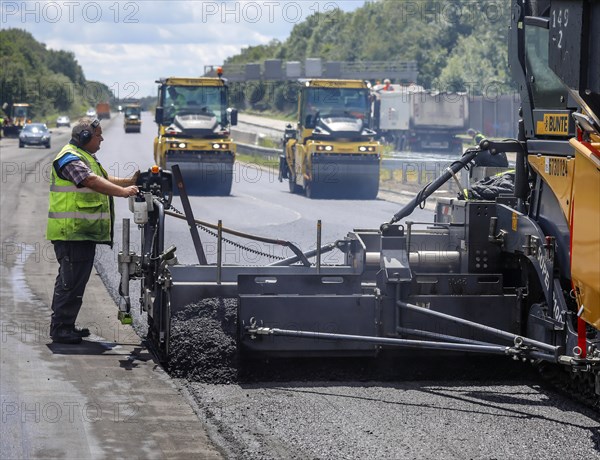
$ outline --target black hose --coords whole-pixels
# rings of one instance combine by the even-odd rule
[[[387,226],[391,225],[408,216],[415,210],[417,206],[424,206],[425,200],[442,186],[459,171],[464,168],[474,159],[481,150],[480,148],[477,147],[466,150],[461,159],[452,163],[443,174],[420,190],[415,197],[398,212],[396,213],[388,223],[381,226],[381,230],[384,231]]]

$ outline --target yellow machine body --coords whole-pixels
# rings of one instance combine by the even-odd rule
[[[31,122],[31,119],[29,117],[29,111],[30,105],[27,103],[15,103],[12,107],[12,117],[11,115],[13,125],[21,128],[27,123]]]
[[[298,120],[295,136],[285,140],[285,158],[289,172],[290,190],[300,190],[304,188],[308,197],[313,197],[320,193],[338,192],[344,195],[356,192],[367,198],[375,198],[378,191],[380,164],[382,145],[374,139],[375,133],[368,130],[370,112],[368,100],[369,86],[362,80],[309,79],[299,81],[300,85],[298,100]]]
[[[571,203],[572,210],[570,223],[571,227],[571,269],[574,288],[578,306],[582,310],[581,316],[586,322],[600,329],[600,143],[585,144],[576,140],[571,140],[571,144],[575,147],[576,164],[573,185],[573,191]]]
[[[169,169],[175,164],[179,165],[188,184],[210,194],[229,195],[232,184],[233,167],[236,153],[236,145],[230,135],[230,126],[237,124],[237,110],[228,108],[228,87],[225,79],[218,77],[170,77],[159,80],[158,103],[156,121],[158,125],[158,134],[154,141],[154,157],[156,164],[165,169]]]
[[[596,327],[600,327],[600,143],[585,143],[576,139],[571,139],[570,143],[573,148],[573,157],[565,157],[545,155],[529,156],[529,163],[536,173],[540,175],[556,197],[571,230],[571,271],[574,293],[583,319]]]

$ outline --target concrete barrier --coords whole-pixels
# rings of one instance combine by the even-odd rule
[[[257,140],[257,133],[242,131],[235,129],[231,129],[231,136],[234,141],[239,144],[240,143],[251,145],[255,145]]]

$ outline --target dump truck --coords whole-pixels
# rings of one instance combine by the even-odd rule
[[[517,138],[503,141],[484,141],[468,150],[377,229],[355,229],[331,244],[321,245],[318,232],[316,249],[304,251],[285,240],[251,235],[195,219],[178,167],[166,172],[157,167],[140,175],[141,195],[129,203],[140,231],[140,253],[129,252],[129,219],[124,220],[123,249],[119,256],[122,294],[129,295],[129,279],[141,280],[141,304],[148,317],[149,339],[161,361],[168,362],[173,338],[171,331],[172,318],[188,306],[209,298],[233,298],[237,303],[236,315],[227,319],[235,324],[235,342],[241,360],[269,356],[269,365],[278,368],[278,358],[373,357],[400,351],[424,358],[423,349],[434,355],[501,356],[535,365],[573,397],[600,409],[600,182],[600,73],[595,71],[600,65],[600,3],[588,0],[512,1],[509,35],[509,67],[521,93],[522,106]],[[511,189],[488,199],[473,198],[467,190],[461,198],[440,198],[429,221],[410,219],[412,212],[483,153],[510,152],[516,156]],[[264,266],[222,264],[222,245],[230,244],[229,235],[287,246],[294,255]],[[198,258],[198,264],[179,264],[176,246],[169,243],[166,221],[173,218],[186,220]],[[197,228],[209,228],[217,238],[217,262],[209,265]],[[323,253],[340,251],[345,261],[336,265],[320,264]],[[182,195],[183,211],[173,209],[171,200],[174,183]],[[568,14],[569,21],[553,21]],[[245,248],[236,238],[237,249]]]
[[[310,198],[316,198],[324,196],[355,197],[366,199],[375,199],[378,193],[381,155],[381,144],[373,138],[377,135],[370,127],[369,88],[368,84],[359,80],[303,79],[298,81],[298,119],[295,129],[289,124],[284,134],[283,149],[279,164],[279,182],[287,178],[291,194],[303,192]]]
[[[379,85],[373,87],[372,92],[374,128],[382,139],[389,143],[393,144],[396,149],[424,152],[434,152],[463,153],[462,141],[457,135],[465,133],[468,127],[469,117],[469,101],[466,93],[442,92],[431,90],[426,90],[420,85],[390,85],[394,89],[390,91],[383,90],[383,86]]]
[[[11,105],[7,103],[3,103],[2,109],[6,116],[4,120],[3,131],[4,136],[9,137],[18,137],[24,125],[31,122],[30,109],[30,104],[26,103],[14,103]]]
[[[110,110],[110,106],[108,102],[99,102],[96,106],[96,111],[98,119],[102,120],[103,119],[110,119],[111,115]]]
[[[230,195],[233,178],[233,168],[236,152],[236,145],[230,135],[230,127],[237,124],[237,109],[228,108],[228,87],[226,79],[222,78],[220,72],[218,77],[171,77],[158,80],[158,102],[155,119],[158,126],[158,134],[154,141],[154,160],[160,167],[165,169],[177,164],[181,167],[191,192],[198,194],[221,195]]]
[[[123,115],[124,119],[123,124],[125,133],[135,132],[140,134],[142,122],[141,117],[141,105],[137,103],[129,103],[123,105]]]

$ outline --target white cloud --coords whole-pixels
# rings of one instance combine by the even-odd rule
[[[136,96],[154,95],[156,91],[154,82],[158,77],[172,75],[202,75],[205,65],[222,64],[225,59],[240,52],[242,48],[267,43],[273,39],[285,40],[294,26],[316,12],[331,14],[338,8],[349,12],[363,5],[365,0],[326,1],[322,0],[277,0],[209,1],[205,0],[169,1],[154,1],[74,0],[70,1],[2,1],[0,9],[2,27],[15,27],[27,30],[38,40],[46,44],[49,48],[73,51],[83,69],[87,79],[100,81],[112,87],[121,97],[130,96],[131,88],[137,88]]]

